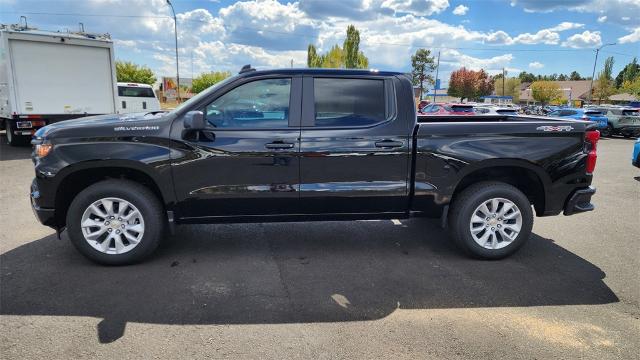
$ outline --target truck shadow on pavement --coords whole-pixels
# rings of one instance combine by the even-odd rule
[[[31,155],[32,150],[31,146],[25,146],[11,147],[8,143],[3,130],[0,134],[0,161],[15,160],[29,159]]]
[[[170,324],[258,324],[363,321],[383,318],[398,309],[423,309],[598,304],[617,302],[619,298],[602,282],[605,275],[598,267],[550,241],[535,234],[519,253],[500,261],[480,261],[463,257],[450,243],[437,221],[414,219],[395,225],[389,221],[330,222],[312,223],[212,225],[178,227],[177,233],[149,260],[139,265],[120,267],[98,266],[86,260],[74,250],[66,237],[60,242],[52,235],[1,254],[0,313],[6,315],[88,316],[104,319],[97,326],[98,340],[104,344],[125,336],[126,322]]]

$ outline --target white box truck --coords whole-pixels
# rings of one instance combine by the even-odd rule
[[[0,25],[0,125],[5,128],[10,145],[25,144],[29,142],[32,134],[39,128],[53,122],[92,115],[115,113],[117,109],[117,87],[113,47],[113,43],[109,35],[43,31],[18,25]]]

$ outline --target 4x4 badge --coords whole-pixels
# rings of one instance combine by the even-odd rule
[[[574,128],[571,126],[540,126],[536,128],[536,130],[548,132],[553,132],[572,131]]]

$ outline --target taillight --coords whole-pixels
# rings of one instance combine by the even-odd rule
[[[589,174],[593,173],[596,165],[597,155],[597,143],[600,137],[600,132],[597,130],[590,130],[585,133],[585,139],[587,147],[586,150],[587,151],[586,172]]]

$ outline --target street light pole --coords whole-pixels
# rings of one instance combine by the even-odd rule
[[[588,101],[589,99],[589,104],[591,104],[592,98],[592,92],[593,84],[595,73],[595,71],[597,64],[598,55],[600,50],[605,47],[608,46],[616,45],[616,43],[609,43],[603,45],[596,49],[596,53],[594,63],[592,74],[589,91],[589,96]]]
[[[439,50],[438,55],[436,69],[436,74],[434,88],[434,98],[433,102],[436,103],[436,99],[438,87],[438,82],[439,68],[440,56],[440,52]]]
[[[179,67],[178,52],[178,47],[177,24],[177,20],[174,8],[170,0],[166,0],[167,3],[171,8],[173,14],[174,24],[175,46],[176,68],[177,95],[177,99],[178,103],[179,103],[181,99],[180,96]]]

